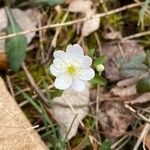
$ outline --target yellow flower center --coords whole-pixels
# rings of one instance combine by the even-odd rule
[[[70,65],[69,67],[68,65],[67,72],[68,74],[72,75],[76,73],[76,67],[72,65]]]

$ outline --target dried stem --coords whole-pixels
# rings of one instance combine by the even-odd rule
[[[39,96],[44,104],[49,107],[50,107],[50,103],[48,99],[44,96],[42,92],[37,85],[34,80],[26,65],[25,64],[24,62],[22,65],[23,70],[24,70],[29,81],[31,85],[34,90]]]
[[[150,31],[146,31],[142,32],[128,36],[121,39],[121,42],[123,42],[127,40],[140,37],[145,35],[149,35],[150,33]]]
[[[150,119],[148,118],[147,118],[137,111],[127,104],[125,104],[125,107],[129,110],[136,116],[137,116],[141,119],[150,124]]]
[[[69,22],[55,24],[47,25],[42,27],[36,28],[30,30],[26,30],[21,32],[16,33],[3,36],[0,37],[0,40],[9,38],[21,35],[28,34],[32,32],[35,32],[48,29],[50,28],[54,28],[62,26],[67,26],[83,22],[91,19],[104,17],[116,13],[132,8],[140,6],[140,5],[144,3],[134,3],[132,4],[118,8],[114,10],[109,11],[104,13],[97,14],[91,17],[86,17],[78,19],[71,21],[67,21]]]
[[[138,139],[138,140],[133,149],[134,150],[138,150],[139,147],[141,143],[144,139],[148,133],[150,129],[150,124],[148,123],[147,122],[139,138]]]

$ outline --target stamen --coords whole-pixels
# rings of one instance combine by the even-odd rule
[[[69,67],[68,65],[67,72],[68,74],[72,75],[76,73],[76,67],[72,65],[70,65]]]

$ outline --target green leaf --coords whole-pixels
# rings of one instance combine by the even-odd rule
[[[138,76],[138,75],[148,72],[148,67],[143,63],[145,58],[145,56],[137,56],[133,57],[129,60],[130,61],[122,65],[121,69],[121,73],[126,77]]]
[[[52,94],[52,98],[56,97],[60,97],[63,93],[63,90],[55,89],[53,93]]]
[[[111,150],[111,144],[109,140],[105,140],[102,144],[101,146],[101,150]]]
[[[96,75],[95,75],[93,79],[89,81],[93,84],[104,85],[108,84],[107,83],[107,82],[102,76]]]
[[[93,58],[94,57],[95,49],[93,48],[91,49],[89,49],[88,53],[89,57]]]
[[[64,3],[64,0],[33,0],[34,3],[42,5],[48,4],[46,5],[52,6]]]
[[[103,64],[106,62],[106,56],[102,55],[104,56],[101,56],[95,59],[94,64],[95,68],[96,67],[98,66],[96,65]]]
[[[146,66],[147,64],[150,69],[150,50],[147,50],[146,54],[146,58],[144,64],[145,62]]]
[[[18,70],[20,67],[23,61],[25,60],[26,54],[27,43],[26,38],[24,35],[19,35],[21,36],[17,36],[10,38],[6,39],[5,46],[6,51],[8,58],[9,63],[11,67],[14,71],[18,71]],[[8,20],[8,24],[6,29],[6,33],[9,34],[17,33],[18,32],[22,31],[20,27],[15,20],[12,15],[11,11],[7,6],[5,10],[7,15]]]
[[[139,18],[138,25],[142,24],[144,19],[144,15],[147,10],[148,10],[148,5],[149,7],[150,0],[146,0],[139,14]]]
[[[138,92],[141,93],[146,92],[150,92],[150,75],[146,76],[148,77],[145,77],[138,81],[138,82],[136,87]]]

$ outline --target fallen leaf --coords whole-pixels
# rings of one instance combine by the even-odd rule
[[[138,77],[134,77],[127,79],[119,81],[115,87],[113,87],[110,91],[112,98],[109,99],[113,99],[114,96],[119,96],[117,97],[121,99],[120,100],[125,101],[125,103],[132,104],[140,104],[145,103],[150,101],[150,92],[145,93],[141,94],[139,94],[137,90],[136,85],[140,79],[146,76],[146,74],[144,75],[142,75],[137,78]]]
[[[96,14],[96,8],[92,8],[93,4],[91,0],[74,0],[70,2],[69,6],[68,10],[69,8],[69,11],[76,13],[82,13],[85,17],[89,18]],[[85,37],[89,35],[93,32],[97,30],[99,27],[100,23],[100,19],[98,18],[94,18],[89,20],[88,20],[84,22],[81,30],[82,36]]]
[[[100,23],[100,19],[98,18],[93,18],[95,19],[91,19],[84,22],[82,28],[81,33],[82,31],[82,36],[85,37],[89,35],[93,32],[97,30],[99,27]],[[86,17],[90,17],[94,15],[96,11],[93,9],[91,9],[91,11],[90,9],[86,15]]]
[[[12,150],[34,150],[32,149],[41,150],[46,150],[48,149],[40,138],[40,137],[34,130],[34,129],[26,117],[21,110],[16,102],[12,97],[7,90],[5,85],[4,82],[0,76],[0,88],[1,86],[0,95],[0,128],[1,126],[0,135],[0,149],[7,150],[11,149]]]
[[[145,138],[145,141],[144,141],[148,149],[150,150],[150,133],[148,133]]]
[[[75,105],[77,106],[86,104],[90,101],[89,96],[89,87],[85,87],[87,88],[82,92],[79,93],[71,89],[68,89],[64,91],[61,97],[57,97],[52,100],[52,102],[54,105],[52,107],[53,112],[55,117],[61,125],[60,128],[61,135],[64,140],[67,134],[67,140],[71,139],[74,135],[75,137],[79,124],[79,119],[82,120],[88,113],[88,107],[76,108],[75,109],[76,113],[73,112],[72,109],[70,109],[68,105],[67,100],[71,105]],[[67,105],[68,107],[65,107],[61,106],[61,104],[63,105]],[[58,105],[54,103],[59,103],[60,105]],[[77,114],[77,118],[76,116]]]
[[[145,103],[150,101],[150,92],[146,92],[148,93],[145,93],[141,95],[136,98],[129,101],[126,101],[126,103],[131,104],[138,104],[139,103],[140,104]]]
[[[120,71],[120,65],[118,61],[123,59],[124,58],[130,59],[131,57],[139,55],[144,55],[144,51],[143,46],[139,45],[136,41],[132,40],[128,40],[120,44],[121,48],[121,50],[118,44],[109,43],[103,44],[102,48],[104,55],[106,55],[108,59],[105,65],[105,72],[106,78],[112,81],[115,81],[123,79],[127,78],[123,76]]]
[[[120,136],[124,134],[126,131],[127,127],[133,123],[134,122],[134,118],[132,114],[125,108],[122,102],[106,101],[105,101],[101,103],[101,109],[100,109],[98,114],[99,121],[106,135],[110,140],[114,140],[115,138]]]
[[[0,53],[0,69],[5,70],[8,68],[7,56],[6,53]]]
[[[68,10],[75,13],[82,13],[86,14],[87,12],[87,11],[91,10],[92,6],[92,1],[90,0],[73,0],[71,1],[70,1],[69,5]]]
[[[140,78],[138,77],[139,78],[134,77],[130,77],[132,78],[125,79],[118,82],[117,83],[117,87],[120,87],[121,88],[130,86],[136,83]]]
[[[111,40],[120,39],[122,36],[120,32],[116,31],[112,28],[110,26],[106,26],[108,27],[105,27],[104,31],[102,33],[104,39]]]
[[[132,96],[136,94],[137,94],[136,85],[132,85],[132,86],[121,88],[119,87],[115,87],[111,89],[111,91],[113,94],[113,95],[121,97],[127,97]]]

